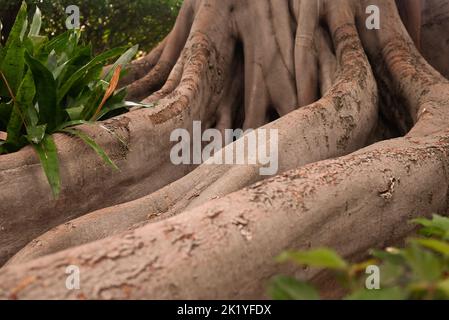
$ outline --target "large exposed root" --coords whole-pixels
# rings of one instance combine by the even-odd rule
[[[419,51],[421,48],[421,36],[422,18],[422,14],[423,0],[396,0],[401,17],[403,17],[404,24]]]
[[[153,194],[130,203],[98,211],[70,222],[70,229],[63,226],[57,228],[37,239],[18,254],[11,262],[19,262],[106,237],[129,229],[146,222],[157,220],[176,214],[187,208],[191,208],[238,190],[255,182],[262,178],[258,172],[259,166],[213,166],[207,163],[185,177]],[[324,102],[325,109],[338,111],[334,114],[320,114],[321,118],[318,123],[306,116],[316,110],[316,105],[297,111],[264,128],[273,128],[280,129],[281,149],[288,151],[280,158],[280,166],[281,172],[312,162],[347,153],[363,145],[358,142],[361,137],[364,142],[370,130],[355,130],[353,135],[348,137],[345,132],[355,123],[361,124],[360,129],[367,126],[356,119],[352,118],[350,123],[346,123],[344,114],[338,117],[342,94],[346,89],[341,86],[341,79],[351,79],[346,88],[357,87],[361,79],[344,72],[340,72],[339,80],[329,96],[316,104],[320,106]],[[334,57],[331,50],[331,46],[325,38],[325,33],[320,30],[320,57],[329,63],[319,64],[329,68],[333,68]],[[326,119],[336,119],[344,128],[343,135],[329,143],[329,133],[312,131],[317,127],[321,128],[325,127],[334,128],[335,122],[326,123]],[[356,100],[364,95],[357,91],[352,97],[359,97],[353,101],[353,106],[368,105],[373,102],[372,107],[363,110],[366,115],[375,110],[375,100],[368,94],[366,99]],[[320,142],[327,147],[326,152],[317,147],[317,136],[326,137]],[[357,70],[357,66],[351,65],[346,65],[346,72]],[[301,132],[293,131],[291,123],[295,123],[294,127],[301,128]],[[348,142],[349,148],[340,148],[342,142]],[[229,116],[227,122],[223,128],[227,128],[232,124]],[[357,114],[353,108],[343,111],[352,114]],[[373,125],[376,118],[371,115],[369,124]],[[185,54],[178,64],[184,66]],[[309,143],[309,139],[316,139],[313,146]],[[298,140],[297,136],[302,136],[305,140]],[[172,73],[179,74],[175,69]],[[359,70],[359,76],[364,73]],[[328,71],[328,77],[333,76]],[[167,86],[173,86],[169,81]],[[227,149],[235,147],[230,145]],[[327,79],[328,83],[332,81]]]
[[[349,24],[351,20],[333,21],[331,28],[340,65],[335,84],[321,100],[307,107],[295,111],[274,122],[267,125],[256,131],[257,136],[263,134],[263,130],[277,129],[279,133],[279,150],[283,150],[279,163],[279,173],[310,163],[350,153],[366,145],[375,129],[378,114],[375,81],[353,25]],[[20,252],[10,263],[16,263],[103,238],[132,228],[136,223],[143,223],[168,217],[178,213],[185,209],[196,207],[212,199],[218,198],[239,190],[264,178],[260,174],[261,164],[233,165],[215,165],[208,161],[190,174],[168,186],[144,198],[122,205],[98,211],[70,222],[68,226],[61,226],[38,238]],[[222,157],[242,141],[237,141],[221,151]],[[270,149],[270,140],[266,140],[266,149]]]
[[[422,31],[422,52],[427,61],[439,71],[447,78],[449,78],[449,59],[447,59],[449,52],[449,33],[446,31],[449,30],[449,2],[440,0],[428,0],[424,2],[425,4],[425,9],[423,23],[424,23]]]
[[[128,95],[127,99],[139,101],[161,88],[167,79],[172,69],[179,57],[186,42],[195,17],[195,15],[197,0],[187,0],[181,10],[179,16],[173,29],[163,44],[163,48],[162,48],[156,64],[141,76],[135,77],[135,81],[131,82],[129,78],[124,80],[129,84],[127,88]]]
[[[443,133],[437,137],[377,145],[378,150],[370,150],[343,158],[310,165],[275,178],[165,221],[148,225],[141,229],[36,260],[26,264],[9,267],[0,271],[0,298],[79,298],[142,298],[237,299],[260,298],[264,296],[264,287],[270,277],[279,272],[291,274],[310,279],[316,273],[291,266],[279,267],[272,258],[287,248],[307,248],[325,245],[334,246],[341,254],[354,258],[365,254],[367,247],[388,245],[390,241],[400,239],[414,227],[404,222],[415,216],[437,212],[445,213],[447,209],[448,171],[447,155],[449,150],[448,135]],[[69,265],[79,265],[82,276],[81,291],[69,291],[64,288],[66,278],[65,267]],[[18,286],[25,279],[29,279],[26,286]],[[430,178],[423,181],[422,174]],[[409,185],[415,186],[411,193]]]
[[[16,263],[47,254],[51,255],[25,263],[8,266],[0,271],[0,298],[262,298],[267,280],[273,275],[282,271],[308,279],[315,277],[315,272],[276,264],[272,258],[285,249],[329,245],[347,257],[358,258],[370,247],[382,247],[406,236],[412,227],[404,222],[415,216],[448,211],[449,122],[449,83],[421,57],[400,21],[393,1],[383,0],[370,1],[332,0],[317,9],[325,23],[313,21],[313,44],[329,49],[317,56],[313,69],[301,68],[317,79],[313,92],[328,92],[320,101],[290,113],[264,127],[279,130],[280,170],[283,174],[238,190],[261,179],[257,172],[261,165],[229,166],[205,164],[180,180],[144,198],[96,212],[52,231],[27,248],[12,261]],[[171,72],[179,86],[168,85],[157,114],[177,115],[188,106],[177,104],[192,87],[196,86],[193,111],[198,114],[184,113],[176,124],[187,127],[195,119],[204,119],[208,127],[215,127],[218,118],[223,128],[236,121],[230,119],[240,99],[225,102],[224,95],[238,91],[239,80],[252,86],[245,92],[245,124],[264,125],[269,119],[261,120],[271,108],[281,115],[288,111],[291,91],[298,104],[311,98],[310,93],[295,81],[285,81],[286,101],[278,99],[276,81],[298,69],[298,65],[269,63],[273,54],[271,40],[266,40],[267,56],[243,41],[245,61],[244,76],[231,81],[229,74],[236,64],[232,61],[238,54],[238,28],[224,11],[239,15],[250,7],[251,1],[240,7],[235,4],[203,0],[199,10],[179,63],[179,71]],[[364,50],[368,55],[380,89],[388,87],[392,90],[381,94],[381,126],[393,123],[403,131],[410,131],[405,137],[381,142],[334,160],[317,161],[346,154],[364,147],[378,122],[376,86]],[[375,3],[383,10],[383,31],[368,31],[364,28],[365,6]],[[77,292],[64,289],[67,265],[78,265],[83,276],[82,290]],[[193,68],[199,60],[202,67],[212,61],[223,68],[218,72],[207,73],[207,68]],[[303,2],[291,0],[289,9],[314,10]],[[271,7],[264,3],[253,10],[261,20]],[[307,46],[309,51],[300,49],[297,61],[309,60],[312,46]],[[115,236],[54,254],[50,253],[111,235]],[[210,97],[197,94],[211,90],[211,84],[219,93]],[[134,224],[151,221],[156,216],[154,222],[127,232]],[[336,57],[326,37],[326,27],[330,30]],[[332,61],[337,61],[337,76],[332,78]],[[272,24],[282,29],[287,27],[278,21]],[[212,75],[221,75],[218,82],[210,80]],[[273,70],[276,77],[267,77],[267,70]],[[288,39],[277,36],[277,40],[289,44]],[[262,105],[256,110],[254,100]],[[289,52],[276,52],[285,57]],[[247,67],[248,60],[255,66]]]
[[[152,109],[137,110],[93,126],[81,126],[80,130],[84,131],[101,145],[120,168],[120,172],[114,172],[90,149],[81,142],[73,138],[61,135],[55,136],[61,164],[62,190],[58,200],[54,200],[37,157],[32,149],[28,147],[17,153],[4,156],[0,158],[0,250],[0,265],[33,239],[52,228],[93,210],[133,200],[153,192],[184,176],[195,167],[190,165],[176,166],[171,163],[169,156],[174,143],[170,142],[170,134],[177,128],[185,128],[191,132],[192,122],[198,120],[207,123],[212,123],[218,103],[223,93],[223,78],[229,74],[233,49],[231,36],[223,30],[216,30],[217,36],[213,37],[219,45],[211,44],[209,39],[198,32],[191,35],[190,45],[186,45],[189,56],[188,66],[184,70],[181,85],[168,97],[159,101],[156,107]],[[208,78],[206,91],[206,83],[192,80]],[[210,85],[214,85],[214,90],[210,90]],[[216,66],[211,70],[210,65]],[[221,55],[217,55],[218,48]]]

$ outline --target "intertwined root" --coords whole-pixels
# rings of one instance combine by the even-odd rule
[[[377,108],[376,87],[374,79],[353,25],[345,26],[351,20],[335,22],[331,30],[335,35],[333,40],[340,63],[338,73],[332,75],[328,72],[336,69],[336,59],[332,53],[330,40],[325,38],[324,29],[320,31],[322,46],[328,46],[321,55],[323,61],[330,62],[327,66],[326,85],[331,85],[330,77],[335,77],[335,85],[327,89],[328,94],[314,104],[290,113],[257,131],[275,129],[279,130],[279,149],[283,150],[279,162],[280,173],[313,162],[346,154],[365,146],[371,137],[377,122]],[[210,200],[232,193],[263,179],[259,171],[260,165],[241,165],[237,166],[204,164],[190,174],[157,192],[135,201],[93,213],[70,222],[70,228],[63,226],[57,228],[37,239],[18,254],[10,263],[20,262],[74,246],[100,239],[127,230],[143,223],[162,219],[179,213],[183,210],[201,205]],[[235,102],[240,102],[237,95],[230,94],[240,92],[242,79],[237,72],[237,77],[231,77],[232,81],[225,81],[222,99],[216,104],[217,126],[221,130],[232,128],[232,113],[236,108]],[[170,79],[161,91],[156,92],[152,97],[164,95],[165,99],[174,99],[170,96],[178,97],[177,91],[186,89],[182,84],[188,70],[179,71],[192,56],[185,54],[192,49],[187,48],[172,72],[172,75],[184,75],[178,87],[174,87]],[[239,60],[235,60],[230,70],[238,70]],[[236,148],[235,143],[226,147],[223,152]],[[169,94],[166,88],[173,86],[175,91]],[[268,149],[271,141],[265,141]],[[198,77],[199,82],[204,81]]]
[[[175,63],[160,91],[150,94],[147,101],[160,100],[157,113],[166,117],[190,110],[194,115],[175,123],[188,126],[189,121],[199,119],[222,130],[240,124],[279,130],[280,175],[259,183],[258,166],[203,165],[185,177],[144,198],[95,212],[45,234],[10,262],[17,263],[44,255],[48,256],[24,264],[12,265],[0,271],[0,297],[26,297],[73,298],[74,293],[60,288],[67,275],[59,267],[71,264],[79,265],[88,281],[83,284],[83,296],[90,298],[257,298],[263,297],[266,280],[281,269],[272,258],[285,249],[329,245],[349,257],[357,258],[369,247],[386,245],[404,237],[412,227],[404,222],[412,216],[448,212],[449,132],[446,128],[449,118],[449,83],[421,57],[401,24],[393,1],[383,0],[373,2],[381,8],[384,28],[381,32],[365,30],[365,7],[373,1],[321,1],[289,1],[289,5],[273,6],[274,1],[204,1],[190,2],[193,24]],[[380,128],[396,132],[413,128],[405,137],[381,142],[363,149],[369,142],[386,134]],[[286,266],[284,272],[313,279],[316,273]],[[250,12],[262,23],[256,27],[243,19],[232,20]],[[303,27],[297,32],[281,18],[292,12],[291,20]],[[294,107],[317,99],[321,95],[321,100],[293,112]],[[241,102],[240,95],[244,101],[245,119],[238,118]],[[283,117],[267,125],[273,110]],[[89,244],[55,254],[51,253],[85,243]],[[17,286],[25,276],[30,279],[26,286]],[[261,36],[259,46],[254,43],[254,35]],[[318,161],[353,153],[333,160]],[[233,70],[243,70],[234,76]],[[380,88],[379,100],[376,81]]]

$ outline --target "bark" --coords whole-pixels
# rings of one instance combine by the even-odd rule
[[[427,61],[447,78],[449,78],[449,64],[448,59],[445,58],[449,52],[449,42],[446,35],[449,28],[449,18],[448,20],[449,4],[447,1],[437,1],[434,0],[430,1],[425,1],[425,7],[423,23],[424,23],[422,33],[422,52]],[[431,36],[437,34],[442,36]]]
[[[419,51],[421,48],[421,36],[422,18],[422,14],[423,0],[396,0],[398,7],[399,13],[402,19],[407,30],[414,42]]]
[[[182,116],[182,112],[177,117],[169,118],[160,114],[160,110],[142,110],[130,113],[117,119],[106,121],[100,126],[81,128],[101,145],[121,169],[117,173],[105,165],[92,150],[76,139],[61,135],[55,135],[61,165],[62,191],[57,201],[53,198],[46,179],[34,150],[28,147],[17,153],[0,157],[0,224],[2,232],[0,234],[0,264],[27,243],[47,230],[76,217],[96,209],[136,199],[160,188],[190,171],[190,167],[174,167],[165,156],[170,149],[169,140],[170,126],[175,127]],[[157,141],[155,137],[162,137]],[[167,139],[162,139],[165,134]]]
[[[171,219],[148,225],[141,229],[20,265],[7,268],[0,272],[0,298],[71,298],[108,299],[113,298],[178,299],[247,299],[264,297],[265,287],[271,276],[281,272],[311,279],[316,274],[289,266],[278,266],[272,258],[286,248],[307,248],[325,245],[335,247],[341,254],[354,258],[365,254],[367,248],[384,246],[408,233],[413,226],[403,222],[418,215],[447,211],[447,165],[448,135],[437,138],[441,148],[434,148],[435,140],[416,140],[407,145],[384,144],[380,151],[370,151],[336,160],[313,164],[215,201]],[[65,269],[69,265],[80,266],[82,290],[69,292],[64,286],[66,278]],[[412,194],[408,188],[411,184],[417,187]],[[427,174],[429,179],[422,183],[422,174]]]
[[[449,84],[418,52],[400,19],[394,1],[322,1],[319,7],[315,1],[293,1],[275,7],[272,2],[202,0],[186,2],[176,27],[164,46],[172,42],[163,65],[172,66],[169,72],[157,69],[158,80],[137,74],[129,86],[132,94],[147,101],[159,101],[157,109],[135,111],[120,119],[132,117],[144,127],[143,114],[159,124],[161,142],[148,151],[149,141],[135,153],[136,161],[123,161],[128,177],[139,164],[142,153],[161,156],[161,161],[145,175],[153,179],[168,153],[169,129],[188,126],[200,118],[208,127],[229,128],[238,125],[279,129],[280,175],[261,182],[256,166],[215,166],[204,164],[188,175],[138,200],[95,212],[51,231],[26,248],[0,272],[0,298],[263,298],[267,279],[281,271],[308,279],[315,278],[316,272],[276,264],[272,258],[284,250],[329,245],[347,257],[358,259],[371,247],[382,247],[403,238],[412,230],[406,222],[412,217],[435,213],[445,214],[448,209],[448,164],[449,138],[448,123]],[[426,13],[439,12],[440,21],[426,22],[423,38],[447,25],[449,14],[431,8],[447,8],[442,1],[432,0],[434,7],[426,6]],[[381,8],[383,25],[381,31],[365,30],[365,7],[375,3]],[[67,291],[64,286],[68,264],[81,267],[81,291]],[[133,136],[136,142],[144,143],[151,135]],[[402,138],[391,139],[363,148],[372,142],[405,134]],[[105,195],[115,189],[108,177]],[[142,185],[141,179],[135,178],[128,187]],[[243,76],[233,77],[233,70],[243,69]],[[269,115],[274,113],[282,117],[272,123]],[[293,110],[320,97],[320,100],[298,110]],[[434,59],[433,66],[445,66],[441,60]],[[237,115],[243,107],[245,115],[243,120]],[[181,32],[191,24],[190,33]],[[163,89],[151,95],[156,86]],[[23,225],[24,216],[15,220]],[[94,195],[101,198],[102,190]]]
[[[213,110],[205,111],[203,106],[212,104],[220,97],[220,92],[200,93],[205,91],[201,84],[192,82],[190,77],[207,77],[213,83],[220,83],[216,70],[203,68],[204,61],[211,53],[197,55],[205,49],[201,47],[193,47],[190,52],[192,54],[191,63],[185,72],[184,85],[174,92],[174,97],[162,99],[154,109],[137,110],[120,117],[103,122],[98,125],[80,127],[103,147],[120,169],[118,173],[103,164],[96,154],[81,142],[67,136],[59,135],[55,137],[61,164],[62,193],[56,201],[52,196],[47,182],[34,151],[28,147],[17,153],[0,157],[0,224],[2,232],[0,236],[0,264],[8,258],[27,243],[49,229],[76,217],[97,209],[133,200],[152,192],[181,177],[193,169],[193,166],[174,166],[170,161],[169,154],[173,143],[169,142],[170,133],[175,129],[181,127],[191,130],[193,119],[208,122]]]
[[[309,106],[295,111],[260,129],[279,129],[279,149],[284,151],[279,161],[280,173],[305,164],[350,153],[366,145],[373,133],[377,122],[377,98],[375,80],[369,69],[369,65],[360,47],[351,39],[337,44],[337,55],[341,63],[335,85],[324,98]],[[176,214],[187,208],[192,208],[211,200],[241,189],[264,178],[259,173],[260,165],[241,165],[237,166],[221,165],[213,165],[206,163],[181,179],[156,192],[135,201],[111,208],[103,209],[70,222],[70,227],[61,226],[38,238],[15,257],[10,263],[27,260],[73,246],[97,240],[121,231],[125,231],[138,223],[157,220]],[[235,143],[228,146],[222,153],[231,148],[236,148]],[[357,46],[357,50],[350,50],[352,45]]]
[[[184,50],[189,57],[189,64],[183,69],[182,78],[177,80],[181,85],[171,92],[171,96],[159,99],[156,108],[135,111],[92,127],[81,127],[104,148],[120,168],[120,173],[113,172],[101,162],[95,154],[80,142],[65,136],[55,135],[60,159],[63,189],[58,200],[53,199],[46,180],[36,156],[31,148],[27,148],[17,153],[0,157],[0,227],[2,231],[0,235],[0,265],[29,242],[51,228],[94,210],[137,199],[161,188],[167,184],[180,178],[193,169],[193,166],[173,166],[169,157],[170,150],[173,145],[169,140],[170,134],[175,128],[184,128],[191,130],[193,119],[212,125],[217,103],[222,95],[223,77],[228,75],[230,68],[229,60],[232,56],[231,35],[218,36],[216,40],[222,40],[217,48],[212,48],[209,44],[210,40],[198,32],[188,40],[193,44]],[[157,64],[150,70],[158,70],[165,64],[165,55],[172,56],[177,43],[170,44],[173,37],[169,36]],[[143,63],[155,60],[161,48],[157,48]],[[139,77],[135,70],[136,62],[127,78]],[[201,83],[191,80],[198,78],[208,79],[207,83]],[[130,95],[133,91],[132,86],[138,84],[139,80],[130,85]],[[205,68],[206,60],[213,68]],[[185,16],[192,14],[188,9]]]

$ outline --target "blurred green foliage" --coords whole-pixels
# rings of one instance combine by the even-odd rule
[[[148,51],[166,36],[174,25],[182,0],[25,0],[34,13],[34,6],[38,5],[43,14],[43,34],[52,35],[57,35],[66,31],[65,23],[67,16],[64,9],[70,5],[76,5],[80,8],[81,16],[81,25],[84,32],[84,38],[91,42],[96,53],[102,52],[111,48],[135,44],[139,44],[141,50]],[[3,38],[7,34],[19,9],[21,0],[0,0],[0,18],[4,26]]]
[[[409,239],[405,248],[388,248],[384,250],[371,250],[371,259],[360,263],[352,264],[345,260],[333,249],[321,248],[305,251],[293,251],[285,252],[278,257],[279,263],[292,262],[302,267],[323,269],[331,272],[339,284],[343,292],[348,293],[343,299],[352,300],[449,300],[449,217],[434,215],[431,220],[423,218],[411,221],[421,226],[418,237]],[[310,283],[291,277],[280,275],[274,278],[270,284],[269,293],[274,299],[283,300],[320,300],[320,292]],[[370,267],[378,268],[379,283],[377,288],[369,289],[367,283],[371,281],[367,275]]]

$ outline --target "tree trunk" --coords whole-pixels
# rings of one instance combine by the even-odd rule
[[[283,250],[327,245],[356,260],[370,247],[382,247],[405,237],[411,230],[408,220],[412,217],[435,213],[447,214],[448,206],[449,131],[445,128],[449,120],[449,82],[429,65],[416,48],[401,21],[394,1],[316,0],[267,1],[233,0],[226,1],[194,0],[185,2],[176,26],[165,42],[141,63],[147,72],[142,74],[136,62],[128,79],[130,98],[159,101],[155,110],[138,110],[104,124],[128,138],[121,174],[108,175],[106,167],[92,179],[85,163],[65,158],[66,168],[68,202],[59,209],[48,206],[48,199],[42,201],[51,217],[30,227],[30,217],[37,220],[44,218],[31,212],[28,216],[11,217],[17,226],[10,229],[6,257],[22,246],[23,242],[70,218],[96,209],[103,208],[50,231],[23,249],[0,273],[0,298],[263,298],[267,279],[280,271],[310,279],[317,273],[275,264],[273,258]],[[255,128],[279,130],[280,175],[261,181],[257,165],[231,166],[204,164],[179,180],[190,168],[176,168],[170,164],[170,131],[186,127],[191,133],[193,120],[202,120],[206,128]],[[422,36],[422,51],[443,74],[448,75],[448,64],[435,55],[435,48],[449,49],[441,37],[448,37],[449,8],[444,0],[427,1]],[[67,265],[78,265],[81,272],[81,291],[70,291],[64,287]],[[365,25],[367,5],[376,4],[381,10],[381,30],[368,30]],[[87,128],[114,151],[121,145],[100,132],[101,128]],[[80,198],[73,197],[77,179],[88,179],[87,188]],[[63,157],[79,150],[64,143],[67,137],[59,137]],[[13,242],[19,231],[24,233],[18,244]],[[75,207],[81,200],[86,203],[81,210]],[[137,199],[117,206],[106,206]],[[237,141],[225,148],[234,148]],[[154,165],[146,169],[149,160]]]

